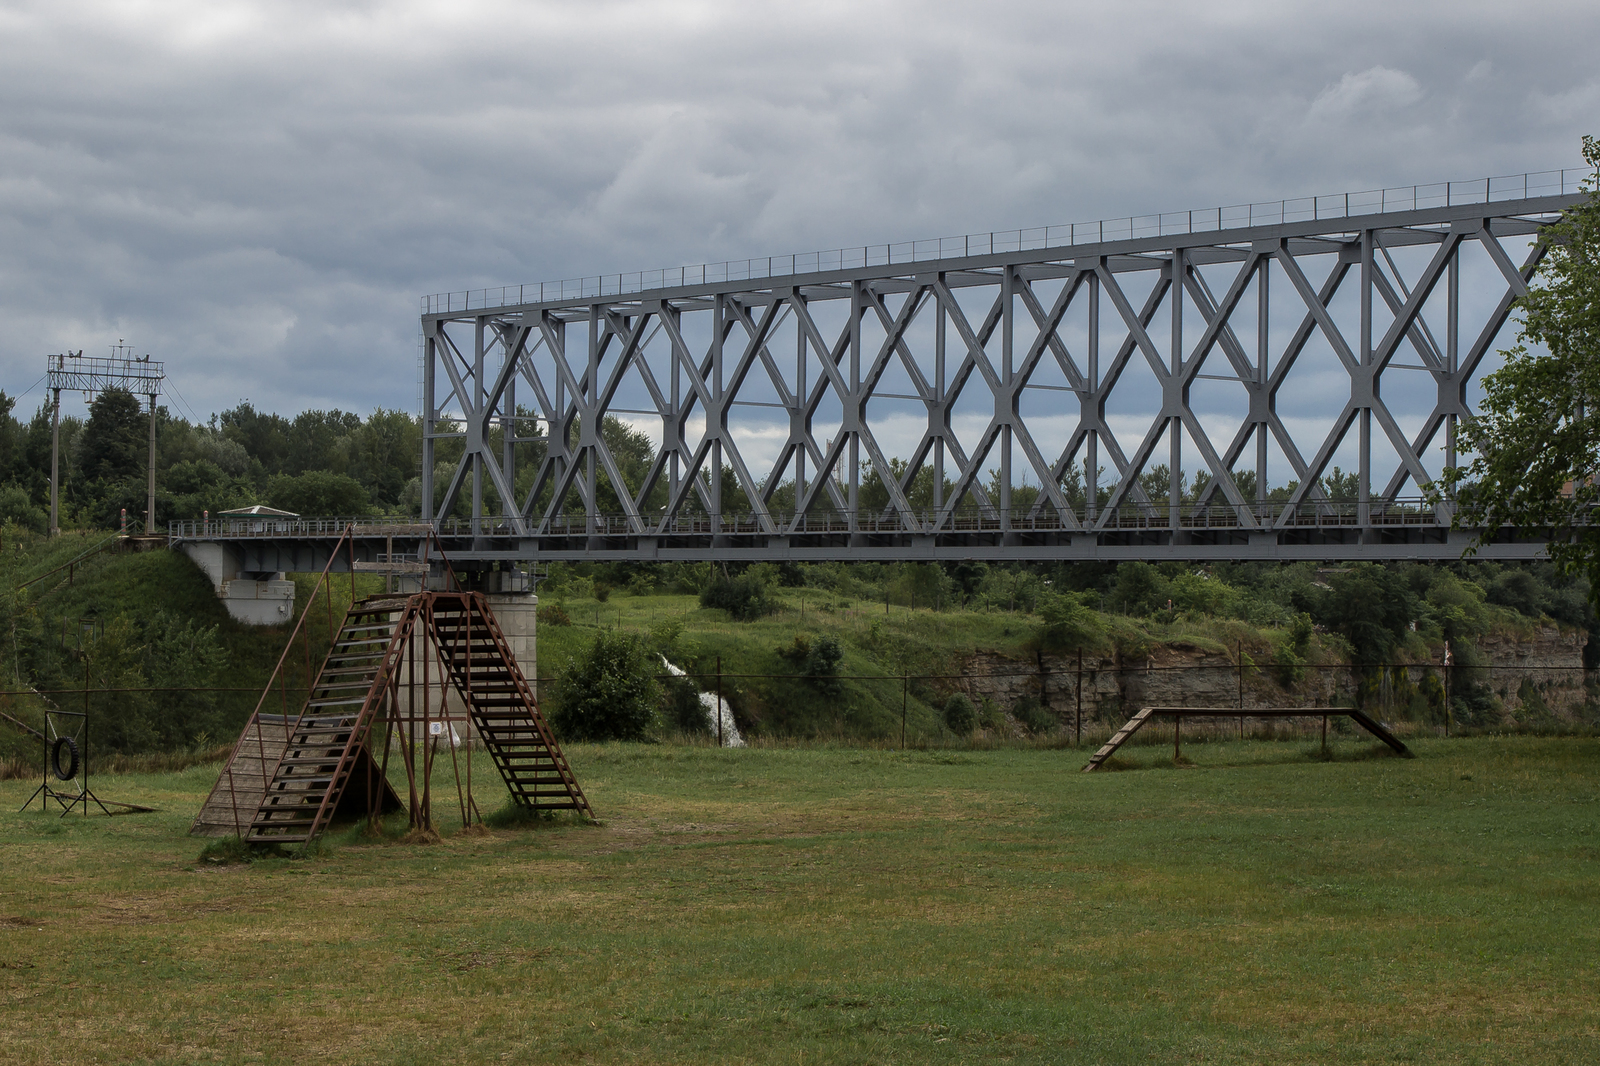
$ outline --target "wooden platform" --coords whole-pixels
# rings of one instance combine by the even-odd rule
[[[1327,718],[1347,717],[1403,757],[1415,757],[1405,745],[1381,724],[1359,709],[1340,707],[1259,708],[1242,710],[1238,708],[1202,708],[1146,707],[1141,709],[1124,724],[1103,747],[1097,750],[1082,770],[1090,773],[1098,768],[1125,742],[1154,717],[1165,716],[1173,718],[1175,725],[1174,747],[1177,751],[1179,722],[1187,718],[1247,719],[1320,718],[1324,719],[1324,737]]]

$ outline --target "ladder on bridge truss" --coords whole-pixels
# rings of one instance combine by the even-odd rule
[[[379,596],[360,601],[349,609],[298,716],[253,715],[193,828],[197,834],[232,826],[244,840],[259,843],[304,843],[324,830],[339,811],[379,812],[393,795],[371,749],[375,731],[397,729],[409,776],[415,773],[416,725],[430,721],[435,689],[453,688],[516,804],[529,809],[593,812],[482,594],[470,592],[424,592],[406,596]],[[434,679],[424,664],[419,717],[415,666],[433,648],[445,675]],[[409,695],[405,715],[399,711],[401,689]],[[366,792],[364,804],[349,791]]]

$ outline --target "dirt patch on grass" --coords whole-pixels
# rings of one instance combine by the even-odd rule
[[[501,966],[510,963],[530,962],[556,954],[556,948],[540,948],[536,949],[439,953],[437,959],[456,972],[468,972],[479,969]]]

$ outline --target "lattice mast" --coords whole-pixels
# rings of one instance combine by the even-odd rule
[[[82,350],[49,356],[47,362],[48,385],[52,393],[52,449],[50,487],[50,536],[59,535],[59,448],[60,396],[63,389],[93,396],[111,389],[121,389],[148,399],[149,419],[147,467],[147,502],[145,534],[155,533],[155,482],[156,404],[164,377],[164,363],[151,360],[149,354],[135,358],[132,347],[119,339],[109,358],[84,357]]]

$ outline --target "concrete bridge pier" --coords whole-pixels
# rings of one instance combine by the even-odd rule
[[[235,545],[225,541],[185,541],[179,545],[180,550],[207,574],[231,617],[248,624],[259,625],[286,624],[294,618],[295,584],[281,571],[246,571],[244,553]]]
[[[519,668],[537,695],[537,598],[524,575],[515,571],[466,571],[458,575],[467,588],[482,592]],[[481,744],[468,715],[466,705],[454,688],[447,686],[432,697],[432,705],[426,709],[438,732],[425,737],[418,726],[417,741],[449,746],[452,731],[458,743]],[[436,681],[444,676],[444,668],[428,640],[419,632],[412,637],[410,654],[419,661],[427,657],[430,662],[428,673]],[[419,703],[413,707],[409,690],[402,687],[398,695],[397,710],[402,717],[421,719],[425,710]],[[441,713],[452,720],[448,725],[437,721]]]

